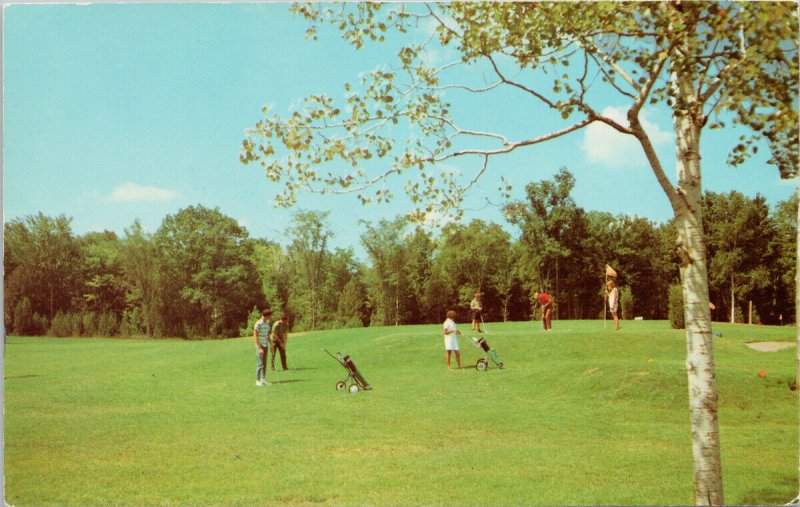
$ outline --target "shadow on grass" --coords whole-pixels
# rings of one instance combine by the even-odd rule
[[[794,477],[785,476],[776,481],[776,484],[762,488],[748,490],[744,495],[741,501],[741,505],[791,505],[786,502],[791,502],[794,497],[794,488],[796,484]]]
[[[792,494],[788,495],[775,489],[759,489],[748,491],[743,498],[742,505],[787,505],[791,498],[787,498]]]
[[[300,382],[305,382],[308,380],[302,379],[280,379],[282,380],[269,381],[270,386],[271,385],[276,385],[293,383]]]

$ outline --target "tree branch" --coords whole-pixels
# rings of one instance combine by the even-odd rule
[[[502,82],[520,89],[532,95],[553,109],[559,109],[556,105],[541,94],[523,85],[507,79],[499,69],[495,61],[491,55],[484,55],[490,62],[495,72],[501,80]]]
[[[603,61],[619,74],[632,88],[638,91],[639,89],[634,80],[615,62],[611,61],[611,58],[602,51],[598,46],[593,44],[594,51],[591,53],[594,58],[595,53],[599,54]],[[576,40],[575,42],[586,51],[587,50],[580,40]],[[628,93],[618,89],[620,92],[632,97],[634,96]]]
[[[454,151],[443,155],[443,156],[426,159],[423,161],[430,162],[440,162],[448,159],[467,155],[492,156],[502,154],[509,153],[521,147],[537,144],[557,138],[578,130],[585,127],[594,121],[600,120],[599,116],[598,118],[588,118],[569,127],[540,137],[525,140],[506,144],[505,148],[494,150],[483,150],[471,149]]]
[[[631,115],[638,116],[639,113],[657,80],[668,58],[669,52],[668,50],[661,53],[660,54],[649,70],[649,76],[647,80],[641,88],[639,93],[632,107],[629,111],[629,116]]]

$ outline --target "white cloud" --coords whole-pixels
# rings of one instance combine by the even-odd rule
[[[422,225],[424,228],[436,230],[436,229],[440,229],[451,223],[455,223],[455,218],[444,211],[435,209],[425,213]]]
[[[143,202],[166,201],[172,200],[178,197],[179,193],[175,191],[152,186],[144,186],[129,182],[116,186],[106,200],[110,202]]]
[[[647,164],[646,158],[640,144],[632,136],[621,133],[604,123],[596,122],[585,129],[583,140],[582,149],[590,162],[600,164],[612,168],[640,167]],[[640,118],[644,128],[656,149],[660,147],[673,142],[673,132],[663,130],[655,123],[648,119],[646,113],[642,111]],[[601,114],[623,125],[628,125],[625,109],[619,107],[608,107]]]

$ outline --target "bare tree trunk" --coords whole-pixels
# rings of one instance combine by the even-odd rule
[[[560,298],[559,285],[559,258],[557,255],[556,260],[556,289],[555,293],[557,298]],[[559,320],[559,310],[558,305],[553,305],[555,306],[554,311],[554,320]]]
[[[150,314],[150,307],[149,303],[143,303],[142,306],[143,311],[146,330],[146,337],[152,337],[151,331]]]
[[[680,261],[680,269],[683,291],[687,346],[687,366],[694,473],[695,504],[700,505],[720,505],[724,503],[723,496],[718,419],[718,396],[715,372],[708,288],[707,263],[703,229],[701,200],[702,192],[699,147],[700,143],[701,108],[694,102],[692,82],[679,71],[672,74],[677,103],[674,112],[677,147],[678,197],[673,202],[678,228],[676,251]]]
[[[731,323],[735,323],[735,295],[734,282],[733,275],[731,275],[731,300],[730,321]]]
[[[796,372],[795,389],[800,391],[800,199],[798,199],[797,234],[797,246],[796,269],[796,285],[795,289],[796,295],[796,307],[795,326],[797,333],[797,345]],[[798,187],[798,197],[800,197],[800,187]],[[800,499],[800,493],[798,493],[797,499]],[[798,463],[798,467],[800,470],[800,460]],[[800,452],[799,454],[799,461],[800,459]]]

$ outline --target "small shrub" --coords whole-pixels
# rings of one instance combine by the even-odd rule
[[[50,336],[59,337],[69,337],[72,330],[69,315],[59,311],[53,318],[47,334]]]
[[[81,313],[66,313],[69,323],[70,331],[69,336],[78,337],[83,335],[83,321]]]
[[[261,310],[259,310],[257,306],[254,306],[248,315],[248,319],[246,324],[244,328],[239,329],[239,336],[248,336],[252,337],[255,324],[261,317]]]
[[[735,309],[735,322],[738,323],[746,323],[748,322],[745,316],[744,312],[741,307],[737,306]]]
[[[342,328],[358,328],[365,327],[363,321],[358,317],[350,317],[349,319],[343,320],[340,326]]]
[[[685,329],[685,319],[683,299],[683,290],[681,285],[671,285],[669,289],[668,314],[671,327],[675,329]]]
[[[109,337],[118,335],[119,325],[117,317],[113,312],[104,312],[99,315],[97,326],[97,332],[100,336]]]
[[[141,310],[137,307],[133,307],[131,308],[126,308],[123,313],[121,321],[119,324],[119,333],[124,336],[139,336],[147,333],[142,323],[143,319],[141,315]]]
[[[48,330],[50,326],[50,323],[47,317],[34,312],[33,319],[33,330],[31,333],[32,336],[41,336],[46,335]]]
[[[85,336],[95,336],[97,333],[97,314],[93,312],[84,312],[81,317],[82,331]]]
[[[34,334],[34,317],[31,304],[27,297],[23,297],[17,304],[14,311],[13,326],[14,335],[22,336],[26,336]]]
[[[752,323],[755,324],[762,324],[763,322],[756,308],[754,306],[752,314]]]
[[[635,316],[635,299],[630,288],[626,286],[620,289],[620,296],[621,318],[625,320],[633,320]]]
[[[184,323],[181,337],[190,340],[197,340],[202,339],[208,337],[208,333],[206,331],[201,325]]]

